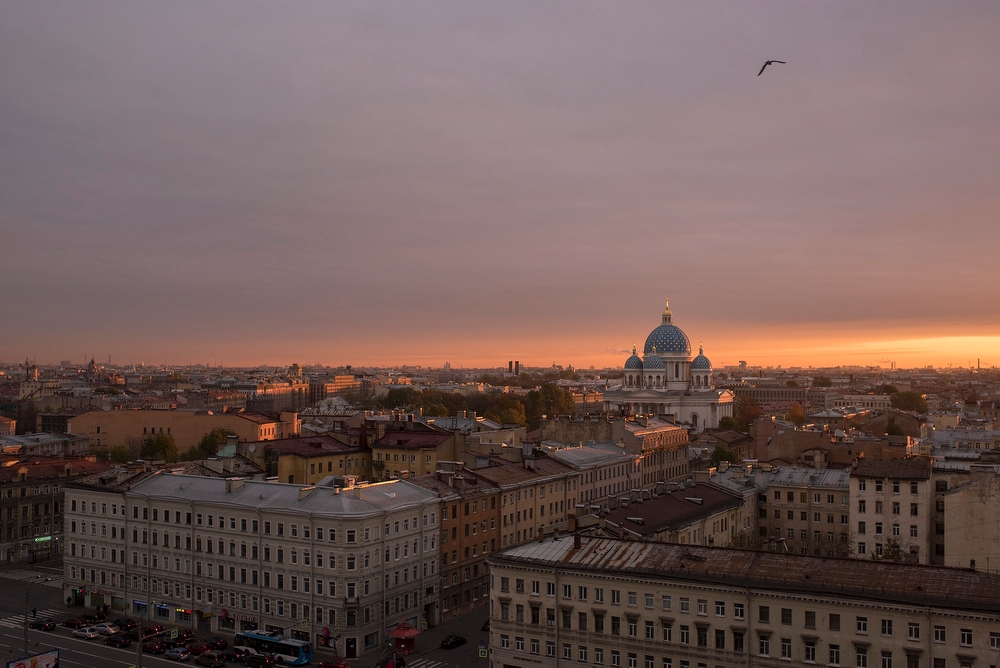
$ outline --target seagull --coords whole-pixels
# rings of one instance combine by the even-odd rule
[[[785,61],[775,60],[767,60],[763,66],[758,74],[759,77],[764,71],[766,67],[774,63],[785,64],[787,63]]]

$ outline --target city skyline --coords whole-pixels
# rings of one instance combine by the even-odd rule
[[[1000,85],[993,72],[1000,7],[988,2],[797,5],[759,1],[724,7],[676,4],[529,3],[404,6],[336,3],[150,6],[86,1],[75,5],[13,4],[0,8],[0,128],[6,149],[0,157],[0,275],[9,309],[0,326],[0,358],[52,361],[89,355],[139,363],[307,364],[497,366],[516,358],[526,365],[619,366],[655,324],[668,296],[678,324],[715,364],[798,365],[994,366],[1000,363],[999,269],[980,253],[1000,240],[994,221],[1000,172]],[[767,59],[787,61],[756,76]]]

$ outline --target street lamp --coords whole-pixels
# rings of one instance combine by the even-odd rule
[[[28,647],[28,615],[29,597],[32,586],[37,583],[42,582],[47,582],[51,581],[51,578],[45,578],[43,581],[40,574],[35,580],[29,581],[25,589],[24,604],[23,637],[23,648],[24,656],[28,656],[29,652]]]

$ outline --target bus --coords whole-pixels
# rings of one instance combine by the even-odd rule
[[[294,639],[283,636],[279,633],[259,630],[252,630],[236,633],[233,646],[246,646],[261,653],[272,654],[282,663],[292,665],[302,665],[307,664],[312,660],[313,654],[312,644],[308,641]]]

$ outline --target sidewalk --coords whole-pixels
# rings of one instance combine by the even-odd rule
[[[408,667],[429,653],[434,651],[464,653],[476,650],[481,640],[488,645],[488,633],[480,630],[489,616],[488,605],[480,609],[427,630],[415,638],[415,652],[404,657]],[[350,660],[352,668],[372,668],[383,655],[373,652],[360,658]],[[442,650],[440,646],[442,640],[449,635],[459,635],[466,638],[467,644],[454,650]],[[317,655],[316,663],[322,660],[321,656]],[[478,659],[485,665],[485,659]]]

